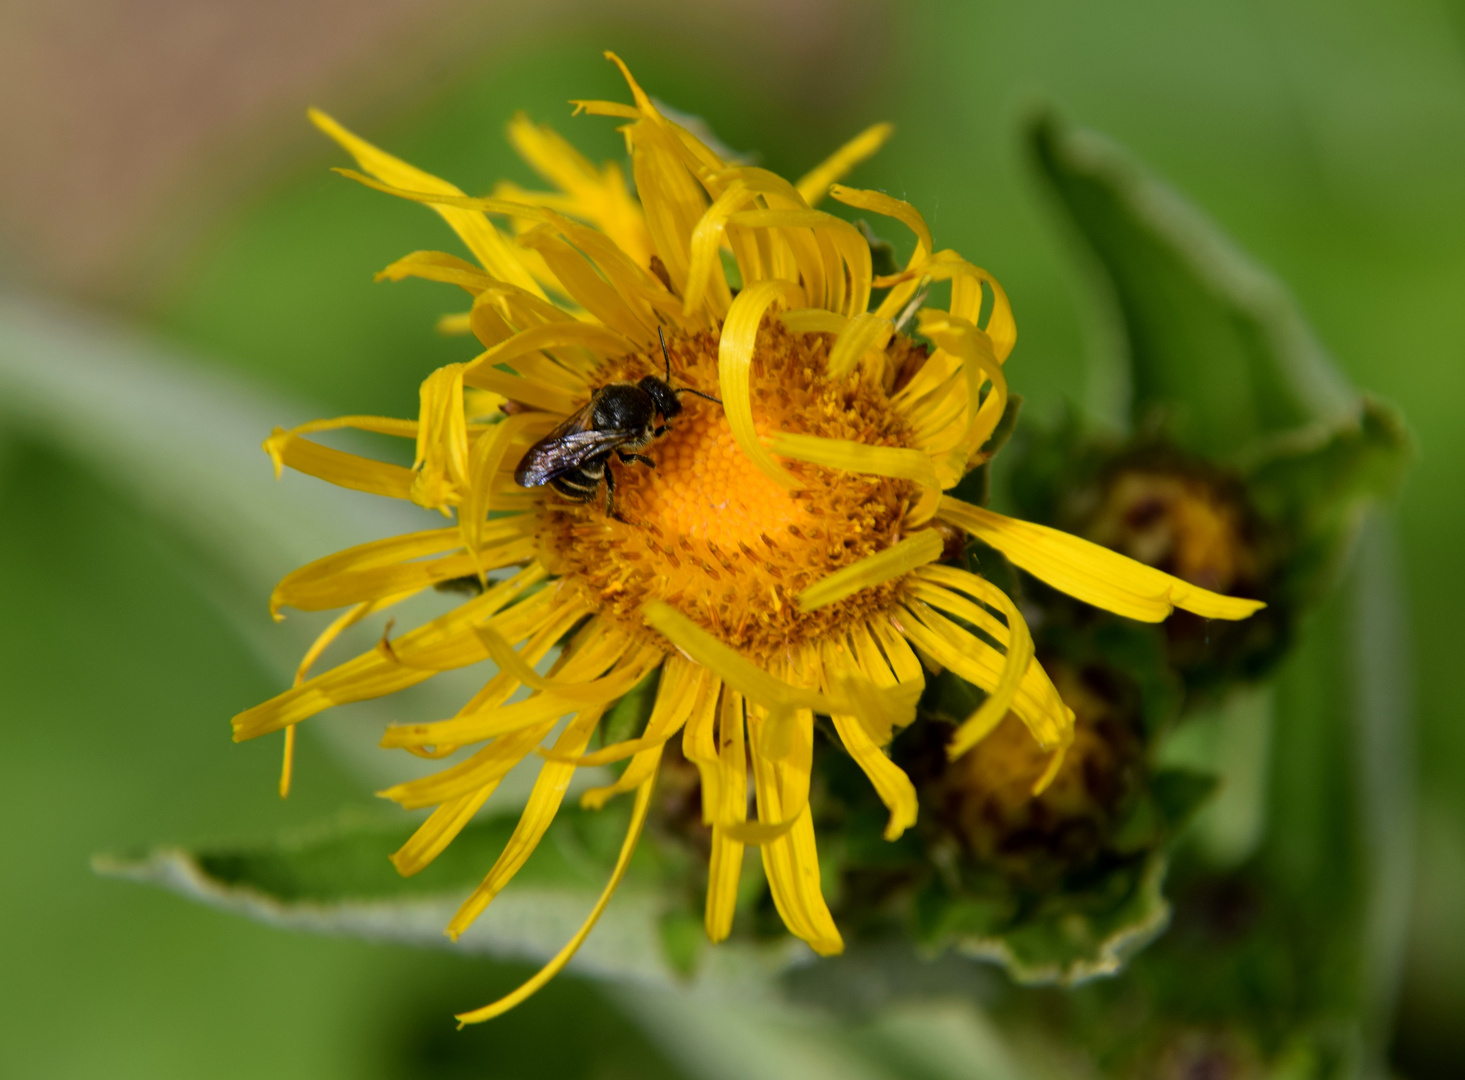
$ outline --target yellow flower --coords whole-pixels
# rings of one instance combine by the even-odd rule
[[[432,758],[476,747],[453,766],[383,792],[404,807],[436,809],[392,860],[403,874],[417,873],[450,843],[513,766],[538,749],[546,760],[511,841],[446,931],[456,938],[512,878],[550,826],[576,768],[630,759],[616,783],[585,792],[586,806],[634,791],[632,822],[610,882],[578,935],[524,988],[459,1020],[483,1021],[524,999],[568,963],[620,881],[645,819],[664,746],[677,733],[701,780],[703,817],[712,835],[705,929],[714,941],[730,932],[744,845],[759,845],[774,902],[788,928],[822,955],[843,947],[823,897],[808,802],[815,714],[826,715],[891,812],[886,836],[895,838],[916,819],[915,788],[881,749],[914,715],[925,665],[945,667],[987,691],[986,701],[952,738],[952,756],[968,751],[1012,710],[1051,759],[1039,788],[1051,779],[1073,734],[1072,715],[1037,662],[1023,618],[1005,595],[980,577],[940,562],[948,535],[964,529],[1058,589],[1133,618],[1160,621],[1177,605],[1209,617],[1242,618],[1260,605],[1215,595],[1061,532],[1009,519],[941,494],[977,464],[1008,402],[1004,363],[1016,339],[1011,307],[996,280],[952,251],[937,251],[922,216],[900,199],[835,183],[888,138],[889,126],[873,126],[795,184],[756,166],[730,165],[657,109],[615,56],[635,103],[575,102],[578,112],[624,120],[636,198],[614,164],[596,168],[556,134],[519,116],[508,128],[514,146],[557,190],[543,194],[505,185],[478,199],[369,145],[319,112],[311,118],[356,158],[361,183],[436,209],[478,261],[417,251],[381,273],[457,284],[473,302],[443,328],[475,334],[485,351],[425,378],[417,421],[349,416],[276,432],[264,445],[275,462],[340,485],[438,508],[456,524],[361,545],[289,574],[272,595],[272,610],[347,608],[310,651],[293,688],[233,719],[238,741],[285,729],[333,705],[384,695],[488,658],[499,670],[453,719],[390,727],[381,744]],[[665,373],[658,334],[668,342],[673,384],[720,400],[693,396],[643,452],[655,464],[609,462],[616,510],[513,482],[525,453],[606,386]],[[428,587],[476,574],[485,590],[450,612],[312,679],[307,670],[342,629]],[[875,278],[867,239],[844,219],[814,208],[826,198],[901,222],[916,238],[905,270]],[[603,715],[628,689],[660,669],[654,708],[637,738],[586,753]],[[303,436],[348,427],[416,440],[411,469],[333,450]],[[950,283],[946,310],[921,307],[931,283]],[[533,666],[561,647],[547,676]],[[757,820],[747,820],[750,767]],[[568,716],[552,747],[539,745]]]

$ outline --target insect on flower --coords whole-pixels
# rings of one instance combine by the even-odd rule
[[[648,374],[636,383],[616,382],[600,387],[582,407],[527,451],[514,472],[516,482],[527,489],[548,484],[563,496],[577,502],[589,502],[604,480],[606,515],[621,520],[614,508],[615,473],[607,468],[612,452],[627,466],[637,462],[654,469],[655,461],[637,452],[667,432],[666,423],[683,411],[677,394],[688,393],[722,404],[717,398],[690,388],[674,389],[671,385],[671,361],[663,333],[657,329],[667,369],[664,378]],[[653,426],[658,413],[664,423]]]
[[[577,110],[623,123],[635,196],[620,164],[594,165],[553,131],[519,116],[509,127],[515,146],[559,190],[535,193],[506,184],[480,199],[377,148],[319,112],[311,118],[357,160],[356,181],[437,210],[478,261],[426,250],[404,256],[380,275],[454,283],[473,299],[443,326],[474,335],[483,352],[425,376],[416,418],[344,416],[275,431],[264,444],[275,465],[454,516],[452,525],[373,540],[299,568],[275,588],[272,611],[346,609],[320,633],[291,688],[233,718],[238,741],[294,727],[331,706],[385,695],[488,659],[496,670],[454,716],[393,725],[380,745],[431,759],[472,747],[466,757],[383,792],[406,809],[434,808],[391,859],[404,876],[419,873],[443,852],[521,760],[544,759],[514,836],[446,928],[457,940],[508,885],[553,824],[576,770],[626,762],[618,777],[579,796],[589,810],[635,792],[626,838],[600,898],[564,948],[516,992],[458,1017],[475,1024],[512,1009],[562,969],[586,939],[625,875],[650,811],[664,753],[674,736],[698,774],[709,849],[705,927],[712,942],[732,935],[746,845],[759,846],[769,893],[786,926],[822,956],[844,946],[825,898],[810,802],[816,715],[830,718],[840,746],[865,774],[890,813],[884,836],[893,842],[917,821],[916,787],[884,749],[916,716],[927,670],[947,670],[983,695],[946,744],[953,759],[983,740],[1013,711],[1049,762],[1032,789],[1046,788],[1074,737],[1074,716],[1041,666],[1019,607],[990,581],[944,558],[950,528],[979,538],[1055,589],[1127,617],[1158,623],[1178,606],[1207,618],[1244,619],[1260,602],[1216,594],[1054,529],[1006,517],[946,493],[981,463],[1009,401],[1005,364],[1017,338],[1011,306],[993,275],[936,243],[915,206],[837,181],[885,143],[891,127],[875,124],[796,182],[727,160],[660,110],[615,56],[635,103],[580,101]],[[436,585],[472,575],[483,589],[449,611],[319,675],[309,669],[347,628]],[[825,198],[900,222],[915,240],[904,270],[876,275],[868,239],[844,218],[816,208]],[[336,450],[305,437],[347,427],[416,441],[412,468]],[[634,737],[605,742],[604,715],[652,672],[660,672],[652,708]],[[925,288],[949,281],[945,308],[926,306]],[[663,328],[664,378],[646,365]],[[730,250],[739,272],[734,286],[722,257]],[[604,481],[608,513],[591,505]],[[673,348],[683,390],[670,383]]]

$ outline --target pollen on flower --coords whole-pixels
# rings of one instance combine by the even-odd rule
[[[896,584],[866,590],[847,600],[810,613],[800,612],[792,599],[810,584],[901,539],[903,522],[918,493],[910,482],[833,470],[799,462],[784,463],[802,484],[790,491],[768,477],[738,448],[720,405],[689,394],[681,396],[684,411],[646,452],[657,467],[613,463],[619,521],[608,519],[598,501],[578,505],[548,494],[541,540],[560,574],[579,585],[605,613],[629,626],[640,626],[639,608],[650,600],[664,600],[731,644],[765,657],[895,604]],[[780,430],[887,446],[910,446],[908,425],[891,406],[885,388],[862,378],[834,380],[825,375],[831,337],[822,333],[793,334],[771,319],[760,335],[751,386],[755,424],[761,435]],[[716,395],[718,335],[706,332],[670,339],[673,385]],[[596,386],[663,372],[659,355],[622,357],[597,373]]]

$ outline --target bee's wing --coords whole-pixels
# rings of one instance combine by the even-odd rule
[[[633,436],[625,431],[573,430],[560,434],[552,433],[530,448],[516,468],[515,479],[522,488],[541,486],[581,465],[597,454],[612,450],[633,440]]]

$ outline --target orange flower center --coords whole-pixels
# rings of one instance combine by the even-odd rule
[[[650,600],[664,600],[729,643],[762,659],[865,618],[894,602],[895,585],[865,590],[846,600],[811,613],[799,612],[793,597],[831,572],[879,551],[901,538],[901,526],[918,493],[911,483],[784,461],[801,486],[787,490],[763,473],[737,446],[721,405],[685,393],[682,413],[645,452],[657,466],[613,462],[616,510],[623,521],[607,518],[600,498],[577,504],[546,491],[541,542],[548,567],[583,589],[604,614],[632,629],[641,627],[640,607]],[[761,434],[781,430],[888,446],[909,446],[908,426],[890,405],[885,389],[858,378],[833,381],[824,374],[832,338],[824,334],[791,334],[772,319],[760,334],[751,383],[755,426]],[[673,386],[717,395],[717,334],[708,332],[672,339]],[[664,370],[659,356],[632,355],[607,364],[596,383],[628,382]],[[892,347],[909,351],[915,348],[903,339]]]

